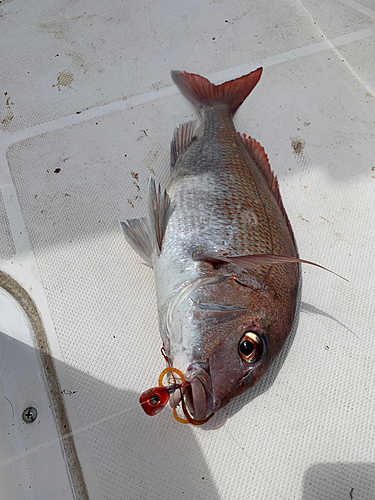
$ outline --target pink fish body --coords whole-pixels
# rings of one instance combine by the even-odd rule
[[[176,71],[171,73],[173,80],[180,90],[201,112],[201,121],[199,125],[192,122],[182,125],[176,130],[171,148],[171,177],[166,193],[156,189],[154,181],[150,181],[148,218],[129,220],[122,224],[127,241],[154,271],[157,296],[160,333],[170,365],[180,370],[189,384],[183,390],[191,415],[197,420],[202,420],[259,381],[282,347],[290,331],[294,316],[299,278],[298,255],[291,227],[281,200],[277,181],[271,170],[264,149],[253,139],[237,134],[232,119],[234,113],[258,82],[262,72],[261,68],[238,79],[216,86],[201,76]],[[172,407],[179,403],[177,392],[171,400]]]

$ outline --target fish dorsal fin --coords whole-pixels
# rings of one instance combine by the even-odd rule
[[[279,206],[287,224],[290,233],[293,239],[294,245],[296,245],[292,227],[283,204],[279,188],[277,177],[273,172],[269,163],[267,155],[263,147],[254,139],[243,134],[237,133],[243,143],[247,151],[262,173]]]
[[[138,219],[130,219],[125,222],[119,222],[124,233],[126,241],[133,249],[145,262],[148,266],[152,268],[152,256],[154,252],[151,233],[147,218]]]
[[[151,176],[149,184],[149,192],[148,207],[150,226],[152,237],[157,253],[160,254],[163,238],[170,214],[170,200],[166,190],[162,191],[160,185],[156,190],[156,185],[154,180]]]
[[[173,139],[171,145],[170,159],[171,169],[173,169],[177,160],[178,156],[190,145],[193,140],[195,136],[196,130],[196,121],[191,121],[181,125],[175,130]]]

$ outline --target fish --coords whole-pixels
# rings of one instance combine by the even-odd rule
[[[233,121],[234,114],[257,84],[262,74],[262,67],[246,75],[216,86],[200,75],[179,71],[171,71],[172,81],[199,112],[201,120],[184,123],[175,130],[170,153],[171,174],[167,190],[157,187],[154,178],[149,179],[148,217],[127,220],[121,224],[127,242],[154,272],[157,301],[159,328],[168,364],[181,372],[185,380],[185,385],[171,396],[170,403],[173,408],[186,399],[190,415],[195,422],[203,421],[260,381],[281,350],[290,332],[295,314],[301,261],[292,228],[282,201],[277,178],[272,171],[265,150],[256,140],[236,131]]]

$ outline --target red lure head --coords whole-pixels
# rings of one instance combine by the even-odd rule
[[[172,367],[168,367],[162,371],[159,377],[159,386],[149,389],[142,393],[139,399],[141,405],[146,414],[150,416],[153,416],[159,413],[165,407],[169,400],[170,394],[174,393],[177,388],[182,387],[185,383],[183,375],[180,371]],[[174,383],[168,386],[163,385],[164,376],[168,374],[172,376]],[[176,378],[177,375],[178,381]]]
[[[141,405],[146,414],[150,416],[154,416],[164,409],[168,402],[170,396],[170,392],[167,387],[160,386],[158,387],[151,388],[142,393],[139,399]]]

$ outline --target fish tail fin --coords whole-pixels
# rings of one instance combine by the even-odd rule
[[[259,81],[262,73],[262,67],[248,74],[234,80],[228,81],[220,85],[214,85],[207,79],[199,75],[180,71],[172,71],[171,74],[172,79],[183,95],[187,98],[199,109],[206,106],[214,106],[220,104],[225,104],[229,106],[232,114],[234,114]]]

